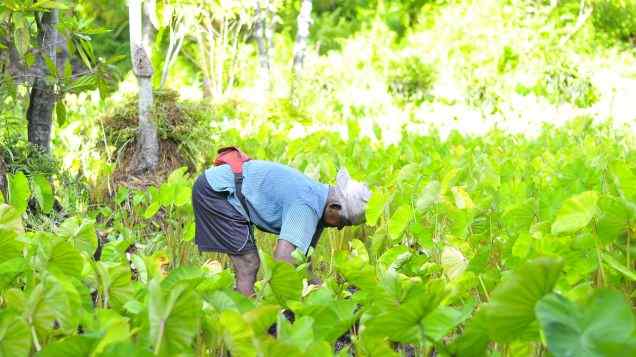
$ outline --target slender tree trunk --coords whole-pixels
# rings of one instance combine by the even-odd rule
[[[57,8],[43,14],[38,27],[38,35],[40,51],[36,64],[38,71],[31,90],[29,104],[27,112],[28,130],[28,138],[29,142],[46,152],[50,152],[50,144],[52,124],[52,114],[56,99],[54,84],[49,81],[45,76],[50,75],[48,68],[45,64],[44,57],[48,57],[54,65],[57,63],[58,32],[56,28],[59,18],[59,14]]]
[[[255,31],[258,48],[259,58],[259,75],[262,87],[267,88],[269,84],[270,68],[269,47],[269,43],[267,37],[267,23],[266,18],[267,14],[266,10],[269,6],[267,0],[265,0],[265,10],[261,6],[261,0],[256,0],[256,16]]]
[[[145,50],[149,57],[151,56],[154,42],[156,34],[156,30],[151,20],[151,12],[155,11],[155,0],[143,0],[142,17],[142,40],[143,46]]]
[[[312,0],[301,0],[301,8],[297,20],[297,32],[294,49],[293,71],[296,76],[300,74],[303,65],[307,44],[307,40],[309,35],[309,31],[311,20]]]
[[[129,17],[130,37],[131,55],[133,67],[133,71],[137,78],[139,87],[139,124],[137,136],[137,146],[130,171],[135,174],[140,174],[154,171],[158,165],[159,159],[159,144],[156,126],[151,117],[151,110],[153,102],[152,84],[151,79],[153,71],[149,54],[144,46],[144,38],[142,35],[142,11],[141,0],[129,0]]]
[[[6,202],[8,197],[7,196],[7,186],[6,173],[6,169],[3,156],[4,154],[4,150],[0,148],[0,197],[1,201]]]

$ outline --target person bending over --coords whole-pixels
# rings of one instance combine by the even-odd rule
[[[295,264],[291,254],[296,248],[306,255],[310,246],[315,247],[324,227],[334,227],[341,229],[345,226],[364,224],[366,206],[371,194],[367,186],[352,179],[346,169],[340,169],[337,175],[335,187],[317,182],[289,166],[267,161],[251,160],[236,148],[230,147],[219,150],[220,155],[214,166],[208,169],[196,179],[193,188],[192,200],[196,226],[195,241],[200,251],[214,251],[228,254],[232,262],[236,279],[236,290],[247,296],[254,296],[254,285],[260,261],[254,238],[253,225],[263,231],[279,235],[273,258]]]

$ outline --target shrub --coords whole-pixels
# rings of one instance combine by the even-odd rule
[[[435,72],[433,66],[423,62],[419,57],[411,56],[399,61],[393,62],[390,73],[388,77],[388,89],[391,94],[398,97],[404,102],[412,101],[416,104],[420,104],[425,100],[430,98],[430,91],[435,80]]]
[[[636,37],[636,0],[595,0],[592,18],[593,22],[595,28],[612,38],[625,41],[633,41]]]
[[[196,102],[180,101],[175,91],[155,91],[152,112],[152,117],[156,123],[160,140],[178,148],[179,153],[185,160],[188,167],[195,167],[206,159],[200,155],[207,151],[202,148],[209,145],[209,123],[213,120],[212,109],[209,105]],[[138,124],[138,102],[137,97],[127,99],[122,105],[116,107],[109,113],[102,118],[106,137],[109,143],[116,148],[121,149],[134,142]]]
[[[592,106],[598,99],[598,92],[589,78],[581,74],[574,68],[566,64],[553,66],[546,70],[542,79],[532,87],[525,87],[521,86],[517,87],[517,92],[521,94],[533,93],[546,98],[553,104],[558,104],[566,102],[573,104],[580,108],[584,108]]]
[[[49,154],[44,152],[37,147],[35,147],[25,140],[16,135],[12,136],[8,136],[3,142],[0,142],[0,153],[6,166],[7,173],[13,174],[19,171],[23,172],[28,176],[37,175],[41,175],[45,177],[50,177],[59,173],[59,163]]]

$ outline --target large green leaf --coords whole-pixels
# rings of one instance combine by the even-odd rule
[[[28,356],[31,348],[31,334],[28,326],[22,317],[15,314],[7,310],[0,312],[0,356],[14,357]]]
[[[28,270],[30,267],[25,258],[21,257],[15,257],[15,258],[4,260],[4,261],[0,259],[0,292],[9,287],[19,275]],[[1,243],[0,248],[1,250]]]
[[[8,179],[9,193],[9,198],[8,203],[15,207],[20,213],[24,213],[28,205],[28,201],[31,195],[31,191],[29,187],[29,183],[27,178],[24,173],[20,171],[13,175],[9,175]]]
[[[0,235],[3,237],[7,237],[11,235],[15,235],[18,233],[23,233],[24,229],[22,223],[21,213],[15,208],[6,204],[0,204]]]
[[[451,246],[448,246],[443,249],[441,256],[441,265],[443,269],[445,274],[451,281],[458,278],[464,272],[468,265],[468,261],[461,252],[461,251],[456,248]]]
[[[621,162],[620,164],[616,164],[611,168],[611,172],[613,175],[614,181],[625,198],[629,199],[633,201],[636,199],[636,175],[631,168]]]
[[[510,232],[520,232],[527,231],[531,225],[533,221],[534,217],[534,207],[532,201],[528,200],[528,201],[509,207],[505,210],[502,216],[502,220]]]
[[[51,275],[47,275],[43,281],[34,287],[27,300],[25,306],[25,318],[28,323],[35,328],[38,336],[48,335],[55,327],[55,322],[66,321],[70,320],[71,308],[64,286],[55,278]]]
[[[396,211],[392,215],[388,224],[388,231],[389,235],[394,241],[399,239],[411,220],[412,216],[411,212],[411,208],[407,203],[398,207]]]
[[[635,321],[633,312],[620,293],[608,290],[598,290],[586,305],[579,307],[562,296],[555,293],[546,296],[540,300],[536,307],[536,314],[545,334],[549,350],[556,356],[632,356],[636,355],[636,348]]]
[[[551,227],[552,234],[572,233],[585,227],[590,222],[597,212],[598,193],[594,191],[587,191],[571,197],[564,202],[557,214],[557,216]]]
[[[286,307],[288,301],[300,300],[303,285],[301,273],[296,271],[292,265],[286,262],[274,260],[271,256],[263,253],[262,258],[264,273],[264,281],[271,290],[271,294],[277,303]]]
[[[358,288],[368,291],[372,291],[377,284],[376,268],[359,256],[353,257],[341,250],[336,257],[336,268],[339,274],[340,274],[344,277],[346,281]]]
[[[97,340],[95,337],[91,336],[75,335],[77,336],[71,336],[62,340],[56,341],[45,346],[36,356],[40,357],[76,356],[89,356]]]
[[[111,345],[128,341],[131,333],[129,325],[128,318],[123,317],[113,310],[111,309],[97,309],[94,315],[98,325],[99,342],[94,346],[93,353],[98,354]]]
[[[404,299],[397,304],[386,302],[378,301],[378,306],[362,317],[361,321],[366,333],[370,337],[374,337],[379,338],[386,337],[395,342],[416,343],[424,341],[422,322],[432,311],[436,309],[447,293],[441,284],[437,283],[419,283],[411,286],[406,293]]]
[[[66,238],[75,248],[88,254],[93,255],[98,246],[96,230],[95,229],[95,221],[91,219],[76,217],[68,219],[61,224],[58,230],[59,235]]]
[[[369,200],[365,214],[366,214],[366,224],[370,226],[375,226],[378,220],[381,216],[384,211],[387,199],[386,194],[382,191],[374,190]]]
[[[100,295],[100,299],[104,306],[113,308],[120,311],[127,302],[134,299],[134,288],[131,281],[131,273],[129,267],[118,263],[96,262],[94,266],[97,273],[98,283],[98,287]]]
[[[489,303],[482,307],[488,323],[488,331],[491,338],[497,341],[506,342],[518,339],[534,339],[538,337],[538,331],[534,311],[536,303],[544,296],[552,291],[560,274],[562,267],[562,261],[551,258],[537,258],[526,263],[501,282],[492,293]]]
[[[441,189],[441,185],[439,181],[433,180],[426,185],[423,190],[420,194],[416,202],[416,207],[417,211],[422,212],[426,210],[432,205],[440,200]]]
[[[277,337],[281,342],[295,347],[301,351],[305,351],[314,341],[313,317],[305,316],[298,318],[292,325],[281,312],[278,316],[277,327]]]
[[[13,258],[20,257],[22,256],[22,244],[18,242],[15,238],[15,234],[11,234],[8,232],[3,232],[0,228],[0,262],[3,262]]]
[[[46,240],[49,238],[45,236],[39,236],[38,249],[36,257],[36,261],[39,268],[43,270],[49,270],[56,273],[61,273],[66,275],[80,277],[83,267],[83,260],[78,250],[68,243],[60,239],[56,239]]]
[[[32,182],[32,187],[33,195],[37,201],[42,212],[47,214],[51,212],[53,208],[54,202],[54,196],[52,187],[47,178],[43,176],[38,175],[31,178]]]
[[[455,355],[469,357],[481,357],[486,355],[485,353],[489,342],[488,327],[489,322],[483,309],[477,312],[471,320],[467,323],[461,336],[454,341],[450,347],[450,350],[454,351]]]
[[[276,305],[264,304],[266,305],[261,305],[249,311],[243,315],[245,319],[250,325],[255,335],[262,336],[266,335],[270,327],[275,323],[276,323],[278,314],[281,310],[280,306]]]
[[[611,243],[614,241],[624,233],[628,227],[631,218],[631,214],[628,208],[622,200],[609,196],[602,196],[598,203],[600,210],[600,216],[598,222],[598,226],[597,230],[598,236],[604,243]]]
[[[83,260],[79,251],[70,244],[59,238],[46,234],[38,234],[35,239],[37,246],[37,252],[35,258],[35,268],[42,271],[48,270],[54,273],[59,274],[59,273],[71,276],[80,277],[83,267]]]
[[[223,335],[224,341],[231,353],[236,356],[245,356],[247,357],[256,356],[256,351],[253,342],[253,332],[249,325],[238,312],[229,310],[221,313],[219,320],[224,332]]]
[[[603,261],[607,263],[610,267],[624,275],[627,278],[632,281],[636,281],[636,273],[632,270],[631,270],[612,256],[606,253],[602,254]]]
[[[102,353],[97,356],[102,357],[149,357],[153,356],[152,352],[142,346],[135,344],[131,342],[119,342],[117,343],[109,344]]]
[[[155,352],[164,355],[173,355],[192,349],[191,343],[199,327],[202,307],[202,301],[198,294],[189,288],[188,284],[182,283],[177,284],[169,290],[162,289],[160,283],[156,278],[149,283],[148,291],[149,295],[148,316],[150,324],[150,336]]]
[[[397,352],[390,347],[387,339],[385,338],[373,336],[369,336],[363,332],[359,334],[359,338],[355,341],[356,355],[363,357],[374,357],[378,356],[395,357],[400,356]]]
[[[447,306],[439,307],[423,319],[422,324],[424,334],[434,340],[439,341],[445,336],[454,328],[468,318],[472,312],[474,304],[468,304],[461,309],[461,310]]]

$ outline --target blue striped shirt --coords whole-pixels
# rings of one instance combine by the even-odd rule
[[[252,160],[244,163],[243,168],[243,177],[242,192],[248,202],[249,219],[235,193],[234,175],[229,165],[224,165],[212,167],[205,171],[206,180],[215,191],[229,192],[228,201],[244,216],[257,226],[273,233],[279,234],[279,238],[291,243],[306,254],[315,234],[319,235],[322,229],[321,220],[326,203],[329,190],[328,185],[317,182],[291,167],[267,161]]]

